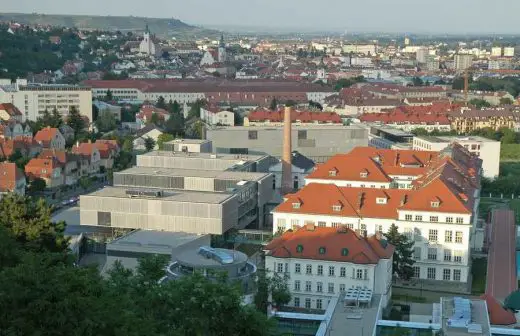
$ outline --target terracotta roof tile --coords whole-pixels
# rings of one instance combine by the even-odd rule
[[[15,163],[7,162],[2,162],[0,165],[0,192],[10,192],[15,190],[17,181],[25,177],[23,171],[18,168]]]
[[[280,237],[275,239],[270,243],[265,248],[270,256],[281,258],[295,258],[332,261],[345,262],[352,262],[358,264],[377,264],[380,259],[388,259],[392,257],[395,247],[384,240],[380,240],[375,237],[365,238],[348,229],[342,229],[319,227],[305,227],[293,232],[286,232]],[[323,253],[320,253],[320,248],[324,248]],[[301,252],[298,251],[299,245],[302,249]]]

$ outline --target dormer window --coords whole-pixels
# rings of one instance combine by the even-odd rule
[[[320,247],[319,250],[319,254],[325,254],[326,252],[326,248],[324,247]]]
[[[333,169],[329,170],[329,176],[333,177],[337,176],[337,169]]]
[[[360,172],[360,177],[362,178],[366,178],[368,177],[368,173],[367,171],[364,171]]]
[[[379,197],[377,198],[376,199],[376,203],[379,204],[387,204],[387,198],[383,197]]]
[[[438,201],[431,201],[431,207],[434,208],[438,208],[440,206],[440,202]]]
[[[301,203],[299,202],[293,202],[292,204],[292,208],[295,209],[300,209]]]
[[[335,212],[337,212],[341,211],[342,207],[342,205],[340,204],[335,204],[332,206],[332,210]]]

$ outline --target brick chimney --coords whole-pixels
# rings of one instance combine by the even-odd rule
[[[286,194],[292,191],[292,142],[292,119],[291,121],[292,108],[286,105],[284,112],[283,148],[282,163],[282,181],[281,188],[282,194]]]

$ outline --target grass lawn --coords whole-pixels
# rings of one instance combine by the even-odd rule
[[[495,207],[505,206],[503,205],[508,202],[508,200],[498,199],[492,198],[494,199],[486,198],[481,198],[481,200],[479,206],[479,218],[487,220],[486,219],[488,218],[488,214],[491,209]]]
[[[515,199],[510,201],[509,205],[512,210],[515,211],[516,219],[516,224],[519,225],[520,223],[520,199]]]
[[[472,260],[472,270],[471,268],[472,276],[472,294],[477,295],[483,294],[485,291],[486,282],[487,268],[487,258],[477,258]]]

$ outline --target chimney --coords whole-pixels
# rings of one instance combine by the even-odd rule
[[[284,112],[283,146],[282,165],[282,194],[290,193],[292,189],[292,144],[292,119],[291,121],[292,108],[286,105]]]

